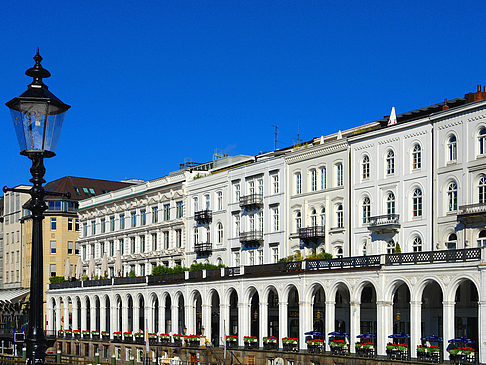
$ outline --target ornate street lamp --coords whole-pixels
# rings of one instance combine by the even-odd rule
[[[70,108],[50,92],[42,79],[50,76],[50,72],[43,68],[41,64],[42,59],[37,48],[37,52],[34,57],[35,65],[24,73],[34,79],[25,93],[5,103],[10,110],[22,156],[27,156],[32,162],[31,172],[33,185],[31,190],[2,188],[4,192],[10,191],[30,194],[31,198],[25,207],[30,210],[33,223],[32,240],[29,326],[26,340],[27,344],[27,364],[45,364],[45,352],[47,343],[43,327],[43,246],[42,227],[43,213],[48,208],[44,200],[44,196],[69,196],[69,194],[46,192],[43,187],[45,170],[43,159],[53,157],[57,146],[65,113]]]

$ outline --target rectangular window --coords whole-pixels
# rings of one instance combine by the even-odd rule
[[[263,179],[258,179],[258,193],[263,195]]]
[[[183,216],[183,201],[180,201],[176,202],[176,218],[182,218]]]
[[[56,264],[50,264],[50,275],[51,277],[56,276]]]
[[[91,223],[91,234],[94,235],[96,234],[96,224],[95,220],[92,220]]]
[[[146,210],[141,210],[140,214],[141,224],[141,225],[145,225],[146,223]]]
[[[95,244],[91,244],[90,247],[91,255],[94,259],[95,257]]]
[[[273,183],[272,186],[272,193],[274,194],[278,194],[279,192],[279,176],[280,175],[276,174],[272,176]]]
[[[131,212],[131,227],[136,227],[136,212],[134,211],[135,212]]]
[[[110,216],[110,230],[111,232],[115,231],[115,216]]]
[[[240,266],[240,252],[234,252],[234,266]]]
[[[272,253],[273,263],[278,263],[279,259],[279,251],[278,247],[274,247],[276,248],[272,248]]]
[[[118,241],[120,253],[122,255],[124,255],[125,249],[124,245],[124,241],[125,240],[121,239]]]
[[[57,218],[51,218],[51,230],[54,231],[56,230],[57,226]]]
[[[68,241],[68,254],[73,254],[73,241]]]
[[[241,224],[241,220],[239,212],[234,215],[235,233],[235,237],[238,237],[240,234]]]
[[[340,162],[337,166],[337,186],[343,186],[343,166]]]
[[[56,254],[56,241],[50,241],[50,250],[51,254]]]
[[[105,233],[106,231],[106,222],[105,218],[102,218],[101,221],[101,233]]]
[[[72,218],[68,218],[68,230],[71,231],[73,230],[73,220]]]
[[[169,247],[169,233],[170,232],[166,231],[164,232],[163,233],[163,237],[164,249],[166,249],[166,251]]]
[[[217,193],[217,202],[218,210],[222,210],[223,208],[223,194],[221,191]]]
[[[164,214],[164,219],[165,221],[170,220],[170,204],[166,204],[163,206]]]
[[[157,251],[157,233],[152,233],[151,236],[152,251]]]
[[[258,250],[258,261],[259,265],[263,265],[263,250]]]
[[[152,223],[157,223],[158,221],[158,207],[152,207]]]
[[[119,217],[120,229],[125,229],[125,216],[124,214],[120,214]]]
[[[277,207],[276,206],[273,210],[273,231],[275,232],[279,231],[279,208]]]
[[[84,244],[83,249],[83,260],[86,261],[87,255],[87,248]]]
[[[255,194],[255,182],[252,180],[248,182],[249,194],[251,195]]]
[[[234,185],[235,197],[235,202],[239,202],[241,194],[241,187],[239,183],[238,183]]]
[[[141,236],[140,237],[140,252],[143,253],[145,252],[145,236],[143,235]]]
[[[113,257],[114,255],[114,241],[110,241],[109,243],[110,247],[110,257]]]
[[[249,265],[251,266],[255,265],[255,251],[249,251]]]
[[[324,167],[322,168],[321,169],[321,189],[323,190],[327,188],[327,172],[325,167]]]
[[[105,252],[105,242],[101,242],[100,245],[100,257],[103,257]]]
[[[79,255],[80,251],[79,246],[80,248],[80,246],[79,242],[75,242],[75,254],[78,255]]]
[[[296,194],[301,194],[302,192],[302,178],[301,173],[296,173],[295,178],[295,190]]]
[[[87,223],[83,223],[83,236],[86,237],[87,235]]]
[[[136,244],[135,241],[135,237],[130,237],[130,241],[131,253],[135,253],[135,248]]]
[[[176,235],[176,247],[179,248],[182,246],[182,230],[180,229],[178,229],[175,231]]]
[[[20,252],[18,249],[16,252],[16,262],[19,263],[20,261]]]

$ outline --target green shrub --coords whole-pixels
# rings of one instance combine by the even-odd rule
[[[60,283],[65,282],[65,280],[63,276],[51,276],[49,279],[50,283]]]
[[[179,265],[174,267],[175,268],[170,268],[162,265],[158,265],[152,269],[152,275],[160,275],[178,273],[183,272],[189,270]]]
[[[136,277],[135,271],[133,270],[131,270],[128,275],[128,277],[132,278]]]
[[[189,271],[197,271],[214,269],[223,268],[226,266],[222,264],[218,265],[215,265],[207,263],[199,263],[197,264],[192,264],[189,269]]]
[[[401,248],[399,243],[397,243],[395,249],[394,248],[394,253],[401,253]]]

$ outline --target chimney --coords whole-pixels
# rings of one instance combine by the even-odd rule
[[[444,103],[442,107],[442,110],[448,110],[449,108],[449,106],[447,104],[447,98],[446,100],[445,98]]]
[[[477,91],[475,92],[469,93],[465,95],[466,102],[468,103],[481,100],[486,99],[486,86],[482,87],[482,85],[477,85]]]

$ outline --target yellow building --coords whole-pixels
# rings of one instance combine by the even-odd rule
[[[71,277],[74,277],[78,260],[79,249],[76,243],[79,231],[79,225],[77,215],[78,201],[97,195],[129,186],[130,183],[67,176],[51,182],[45,185],[45,191],[68,193],[72,194],[70,198],[52,197],[45,197],[48,208],[44,214],[43,227],[43,268],[43,286],[46,291],[51,277],[58,276],[64,277],[66,272],[66,264],[68,257],[71,265]],[[22,288],[30,288],[31,270],[32,232],[32,220],[27,210],[22,219],[22,241],[23,245],[22,252]]]

